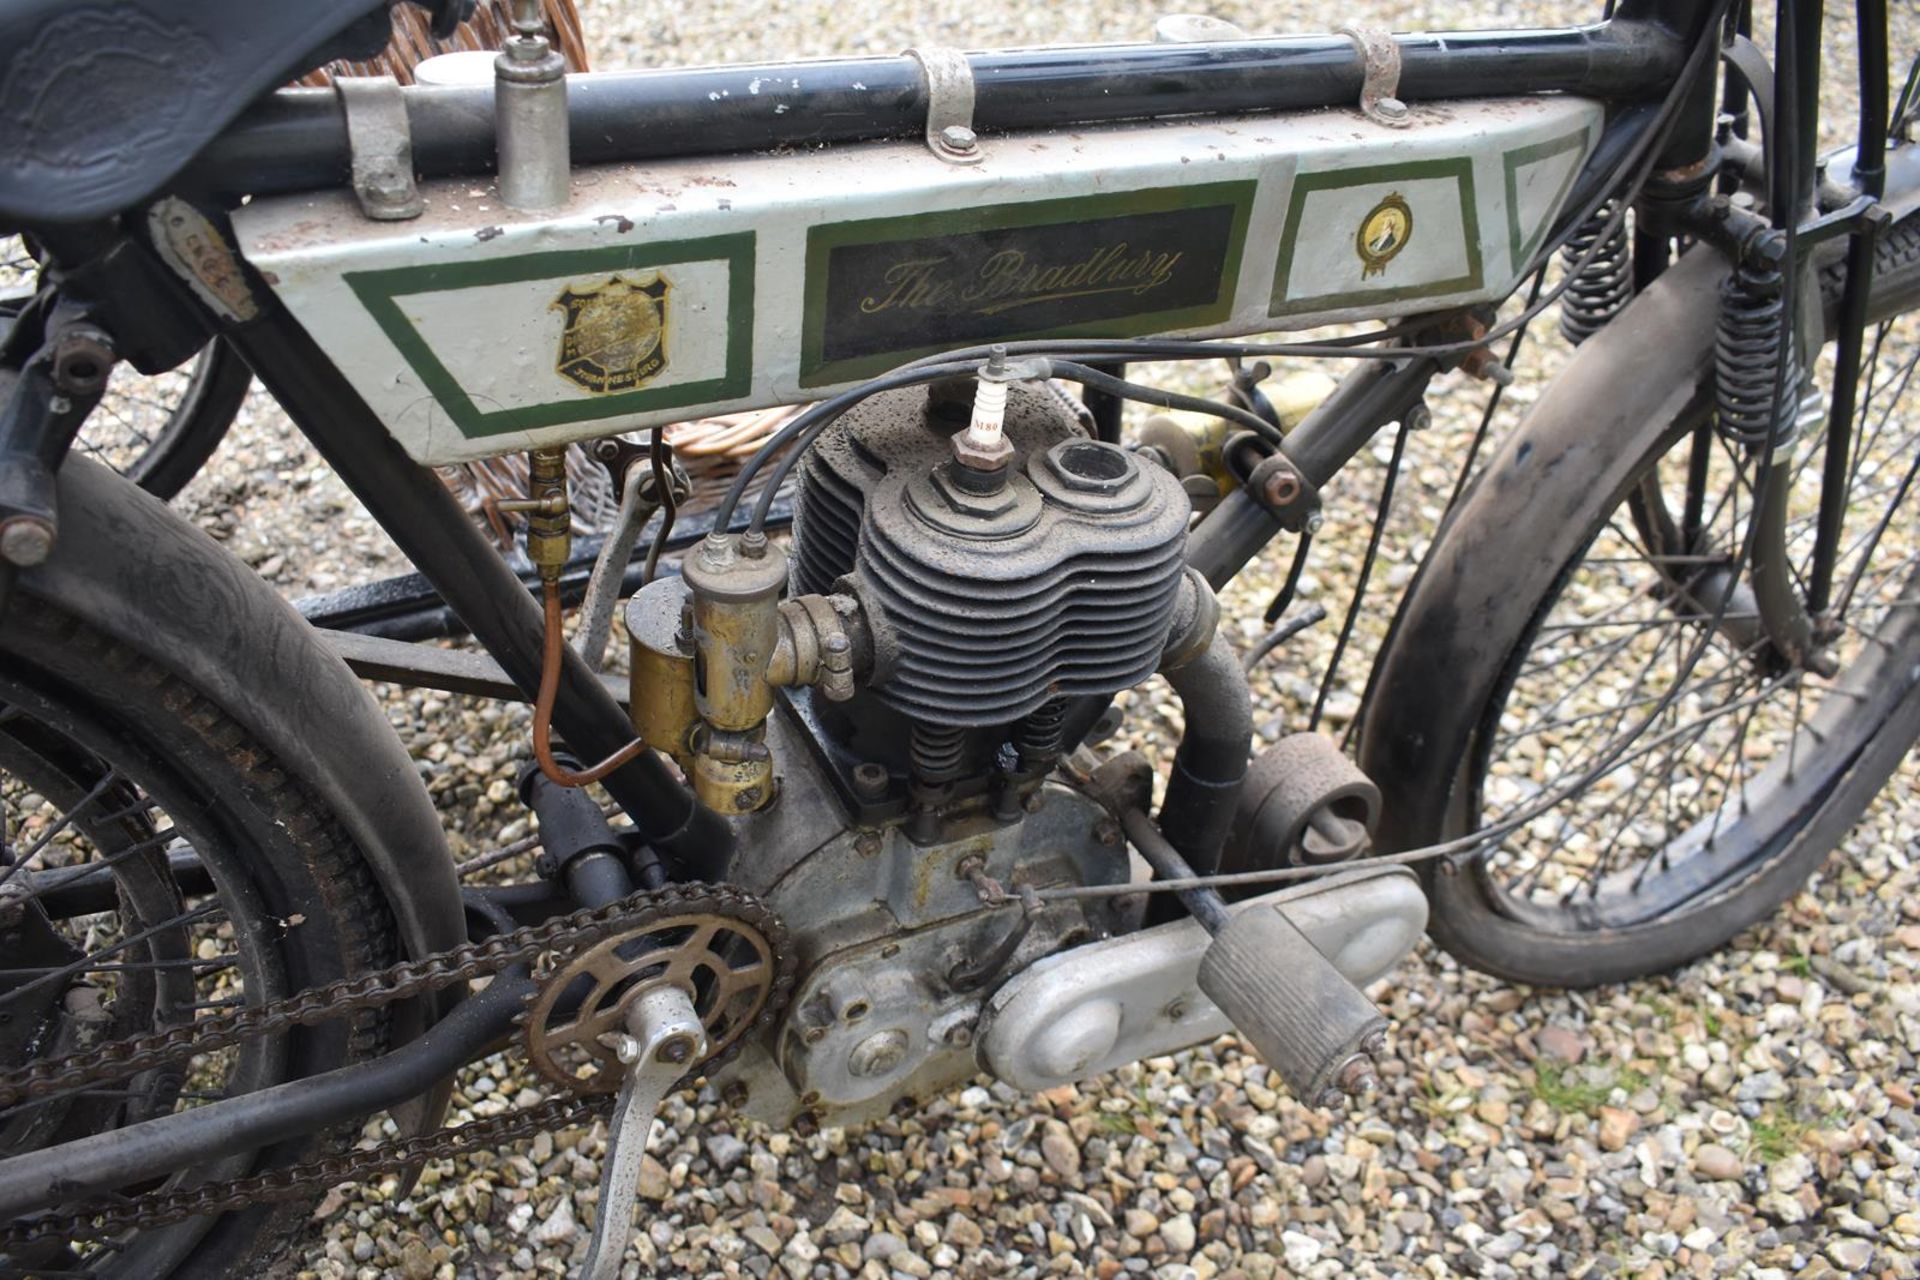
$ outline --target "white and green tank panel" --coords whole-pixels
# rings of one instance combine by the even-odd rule
[[[368,222],[347,192],[256,200],[234,217],[244,253],[417,461],[440,465],[717,412],[816,398],[927,353],[975,343],[1045,336],[1239,335],[1402,314],[1505,296],[1537,246],[1601,131],[1602,107],[1584,99],[1542,96],[1419,108],[1411,128],[1385,129],[1348,110],[1154,123],[983,139],[981,164],[951,166],[917,142],[870,143],[806,152],[685,159],[577,170],[569,207],[537,216],[504,209],[490,184],[426,183],[427,213],[409,222]]]

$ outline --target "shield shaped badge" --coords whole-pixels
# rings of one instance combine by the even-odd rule
[[[603,394],[638,388],[658,376],[667,364],[665,344],[670,286],[657,272],[633,279],[618,274],[597,285],[569,284],[550,306],[565,316],[555,372],[589,392]]]

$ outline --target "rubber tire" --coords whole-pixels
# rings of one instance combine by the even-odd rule
[[[1435,843],[1467,833],[1465,763],[1476,758],[1477,738],[1504,701],[1512,659],[1560,588],[1567,557],[1541,553],[1557,547],[1584,550],[1590,533],[1624,497],[1628,480],[1682,412],[1697,411],[1711,387],[1711,327],[1690,336],[1702,356],[1693,383],[1651,393],[1663,410],[1615,435],[1566,413],[1544,425],[1531,415],[1491,460],[1440,533],[1400,611],[1375,672],[1376,695],[1360,739],[1362,766],[1382,788],[1384,817],[1375,845],[1384,853]],[[1765,861],[1744,877],[1644,926],[1554,935],[1510,925],[1468,866],[1433,861],[1419,866],[1430,900],[1429,933],[1461,963],[1506,980],[1547,987],[1584,988],[1665,972],[1719,948],[1741,930],[1767,917],[1820,867],[1835,843],[1864,812],[1920,733],[1920,684],[1909,671],[1904,692],[1892,700],[1885,723],[1815,804],[1779,832]],[[1705,288],[1705,264],[1683,260],[1615,325],[1673,334],[1687,291]],[[1910,219],[1882,240],[1880,258],[1893,280],[1911,289],[1920,255],[1920,219]],[[1603,351],[1598,338],[1585,347],[1568,376]],[[1435,697],[1453,704],[1443,712],[1426,701]],[[1511,607],[1515,597],[1534,603],[1524,610]],[[1454,710],[1464,699],[1472,714]]]
[[[221,892],[231,919],[251,902],[253,924],[277,938],[274,952],[291,989],[376,970],[394,962],[402,951],[393,915],[364,857],[314,789],[241,726],[217,698],[138,654],[134,649],[42,600],[13,609],[0,630],[0,666],[12,682],[72,713],[76,722],[126,744],[146,762],[148,788],[170,787],[181,796],[180,811],[203,813],[216,832],[191,832],[197,848],[224,850],[207,861],[220,874],[243,878],[243,892]],[[312,1204],[296,1201],[237,1211],[217,1218],[182,1257],[164,1270],[143,1269],[139,1276],[183,1280],[257,1274],[295,1238],[306,1222]],[[285,1033],[282,1079],[298,1079],[379,1055],[389,1043],[389,1019],[379,1011]],[[251,1166],[256,1170],[303,1160],[353,1137],[356,1125],[258,1152]],[[296,928],[278,923],[303,916]]]

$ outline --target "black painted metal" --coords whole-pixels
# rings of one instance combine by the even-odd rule
[[[1705,162],[1712,153],[1720,75],[1715,59],[1707,59],[1685,92],[1674,127],[1665,140],[1655,165],[1656,173],[1683,173]],[[1707,24],[1717,20],[1724,7],[1723,0],[1622,0],[1615,9],[1614,22],[1637,26],[1641,24],[1662,30],[1679,52],[1659,92],[1664,98],[1683,69],[1685,52],[1707,35]]]
[[[1218,633],[1205,652],[1188,663],[1163,674],[1182,703],[1185,728],[1171,769],[1158,825],[1185,860],[1203,875],[1217,871],[1247,771],[1252,743],[1251,695],[1242,664],[1226,636]]]
[[[722,153],[917,135],[924,130],[928,98],[917,62],[904,57],[599,74],[569,78],[572,155],[587,164],[681,155]],[[968,55],[976,83],[975,124],[985,132],[1059,128],[1131,119],[1313,108],[1358,102],[1363,63],[1353,42],[1343,36],[1317,35],[1201,45],[1128,45],[996,51]],[[1402,35],[1401,95],[1413,101],[1560,91],[1581,93],[1619,103],[1659,100],[1670,86],[1685,56],[1671,11],[1695,6],[1665,1],[1645,18],[1561,29]],[[265,99],[200,154],[189,177],[217,191],[257,194],[343,185],[348,177],[347,133],[337,98],[330,90],[291,88]],[[415,165],[424,176],[491,173],[495,163],[491,86],[406,88]]]
[[[1851,443],[1876,242],[1885,214],[1855,226],[1849,244],[1846,280],[1842,295],[1816,538],[1807,583],[1807,608],[1816,616],[1827,611],[1844,524]],[[1884,192],[1889,89],[1887,15],[1884,0],[1858,0],[1856,11],[1861,72],[1861,109],[1853,179],[1867,197],[1877,200]]]
[[[423,574],[413,572],[296,600],[294,606],[311,624],[324,629],[404,641],[442,639],[467,633],[464,625]],[[579,539],[559,582],[563,604],[571,608],[582,600],[603,539],[597,536]],[[714,525],[714,512],[706,511],[679,516],[665,549],[677,552],[697,543]],[[645,549],[651,545],[651,534],[644,532],[635,544],[639,551],[622,573],[622,598],[643,586]],[[768,527],[781,527],[791,522],[792,504],[784,497],[775,500]],[[517,573],[530,594],[538,591],[537,571],[529,567]],[[662,573],[677,573],[677,566],[668,560],[659,566]],[[744,514],[734,522],[735,529],[746,527]]]
[[[0,1161],[0,1218],[8,1218],[205,1162],[320,1131],[415,1096],[481,1053],[508,1032],[535,984],[523,971],[499,975],[484,991],[464,1001],[423,1036],[382,1057],[197,1107]]]
[[[1427,384],[1438,371],[1438,365],[1428,358],[1367,362],[1347,374],[1335,391],[1287,435],[1284,453],[1309,483],[1318,488],[1331,479],[1366,443],[1380,426],[1400,419],[1424,394]],[[1243,488],[1230,492],[1193,530],[1188,543],[1188,562],[1218,591],[1282,528],[1278,518]]]
[[[1095,438],[1118,445],[1121,441],[1122,418],[1125,401],[1111,391],[1090,386],[1084,389],[1082,399],[1093,420]],[[1095,362],[1091,367],[1112,377],[1124,379],[1126,374],[1126,364],[1118,362]]]
[[[412,462],[347,381],[284,310],[275,306],[257,321],[229,330],[231,340],[275,397],[410,560],[418,566],[519,687],[530,697],[540,681],[544,628],[541,613],[520,582],[431,471]],[[733,838],[724,821],[700,806],[659,755],[646,751],[608,776],[603,785],[629,815],[642,837],[694,879],[721,878]],[[554,720],[555,729],[581,756],[601,760],[631,741],[632,726],[619,704],[569,646],[565,651]]]
[[[497,662],[485,653],[445,648],[346,631],[318,631],[320,639],[360,678],[497,700],[528,702],[528,695],[514,684]],[[602,672],[601,679],[611,695],[624,705],[630,692],[626,676]]]

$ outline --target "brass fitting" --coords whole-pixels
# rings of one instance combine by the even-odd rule
[[[543,581],[557,581],[571,555],[571,517],[565,450],[557,447],[529,450],[528,496],[524,499],[507,499],[494,504],[500,512],[518,512],[528,515],[526,542],[527,554]]]
[[[856,666],[869,667],[871,643],[867,636],[857,600],[850,596],[809,595],[786,600],[779,605],[779,635],[767,672],[768,683],[783,687],[813,686],[831,701],[846,701],[854,695]]]
[[[696,705],[692,605],[686,580],[675,576],[655,580],[630,599],[625,617],[630,640],[630,713],[637,735],[650,746],[670,756],[690,778],[695,772],[691,737],[701,718]]]
[[[697,798],[711,809],[724,814],[747,813],[763,807],[773,799],[772,756],[764,741],[765,723],[745,732],[718,731],[703,723],[695,726],[692,737],[694,753],[691,777]]]
[[[780,636],[778,599],[788,580],[786,552],[752,532],[737,538],[720,534],[709,535],[683,565],[683,576],[692,595],[695,704],[704,725],[694,735],[694,788],[701,801],[722,814],[746,813],[764,806],[773,796],[771,755],[764,746],[764,724],[773,707],[773,687],[767,676]]]

